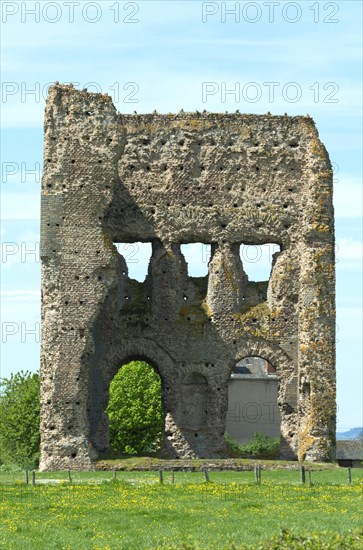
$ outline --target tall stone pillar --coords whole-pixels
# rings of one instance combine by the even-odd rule
[[[242,263],[239,254],[239,244],[221,243],[212,247],[212,254],[209,266],[209,275],[208,284],[207,303],[213,314],[216,320],[224,316],[239,312],[243,304],[247,281],[247,277],[243,270]]]
[[[301,260],[299,312],[299,397],[300,412],[299,448],[298,455],[299,459],[328,460],[333,457],[335,445],[336,403],[335,359],[335,274],[334,235],[332,193],[332,172],[329,158],[322,144],[317,139],[314,143],[314,160],[310,166],[312,177],[307,184],[309,190],[304,212],[305,221],[302,232],[302,239],[299,244]]]

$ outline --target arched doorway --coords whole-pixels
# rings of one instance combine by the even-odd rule
[[[90,380],[87,411],[89,420],[89,440],[93,454],[103,453],[110,450],[110,422],[108,409],[110,401],[110,388],[113,383],[120,385],[119,378],[123,379],[124,373],[128,372],[128,364],[134,363],[146,365],[146,370],[150,373],[149,380],[157,381],[157,399],[162,408],[162,444],[164,440],[165,416],[168,410],[168,394],[167,390],[170,386],[170,382],[165,376],[165,372],[170,362],[169,356],[158,346],[152,342],[144,340],[133,340],[100,351],[99,355],[92,364],[92,368],[90,372]],[[138,375],[134,372],[135,380],[132,390],[139,388],[139,399],[145,403],[145,392],[150,394],[150,389],[147,385],[141,388]],[[123,397],[124,392],[122,388],[118,399],[124,411],[128,412],[124,406],[128,402]],[[141,414],[146,417],[145,426],[148,421],[146,413]],[[116,437],[113,432],[112,437]],[[113,415],[117,418],[117,414]]]
[[[253,438],[254,434],[258,432],[273,438],[280,438],[281,432],[281,415],[278,403],[278,379],[276,369],[267,359],[257,356],[250,356],[244,358],[236,364],[231,373],[228,384],[228,408],[226,420],[226,433],[241,444],[245,443]]]
[[[109,446],[114,451],[130,454],[147,454],[155,452],[160,448],[162,442],[164,427],[164,419],[162,399],[162,383],[160,377],[152,365],[145,361],[135,360],[122,365],[111,381],[109,389],[109,400],[106,412],[108,417],[109,437]]]

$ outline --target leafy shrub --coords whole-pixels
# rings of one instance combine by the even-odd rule
[[[343,533],[327,531],[294,533],[287,529],[282,530],[281,534],[259,544],[239,544],[227,542],[227,544],[223,546],[223,550],[360,550],[363,546],[363,531],[361,527],[347,533]],[[191,542],[182,544],[166,546],[166,550],[201,550],[203,547],[199,544]]]
[[[272,438],[260,432],[256,432],[253,437],[249,442],[242,444],[233,439],[229,434],[225,434],[225,440],[227,447],[233,451],[238,453],[252,455],[257,458],[264,459],[275,459],[279,457],[280,449],[280,438]]]
[[[40,431],[39,427],[40,421],[40,385],[39,374],[22,371],[12,375],[9,379],[1,379],[0,384],[0,461],[5,464],[14,464],[23,467],[36,467],[39,460]]]
[[[136,361],[122,367],[111,383],[109,405],[107,410],[110,422],[110,437],[111,445],[115,450],[133,454],[155,451],[160,445],[163,428],[163,414],[161,398],[161,380],[150,365],[144,362]],[[0,464],[3,471],[16,467],[37,467],[39,460],[40,430],[40,375],[22,371],[0,380]]]
[[[0,465],[0,474],[13,474],[22,471],[22,468],[18,465],[10,463],[4,463]]]
[[[266,459],[271,459],[278,458],[280,450],[280,438],[272,438],[260,432],[256,432],[251,440],[247,443],[241,445],[242,452],[246,453],[251,454],[257,458]]]
[[[143,361],[132,361],[122,367],[113,379],[110,385],[110,397],[108,407],[106,411],[109,417],[110,445],[115,450],[131,454],[149,453],[155,450],[160,446],[163,429],[163,413],[161,397],[161,380],[152,367]]]
[[[357,550],[363,548],[363,529],[359,528],[347,533],[331,532],[324,531],[320,532],[306,532],[298,534],[294,534],[289,530],[283,530],[281,535],[277,537],[273,537],[271,540],[264,544],[257,546],[257,550],[288,550],[292,549],[297,550],[340,550],[347,549]]]
[[[224,435],[224,440],[226,444],[228,449],[232,451],[237,453],[241,453],[243,452],[241,448],[241,443],[240,443],[234,439],[226,432]]]

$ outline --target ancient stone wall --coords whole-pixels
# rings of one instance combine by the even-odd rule
[[[41,243],[42,275],[41,421],[41,469],[92,468],[91,460],[108,447],[107,407],[110,381],[121,366],[130,360],[142,358],[152,364],[162,379],[165,420],[164,455],[183,457],[223,457],[229,374],[237,362],[247,356],[260,356],[276,367],[279,384],[278,403],[281,414],[281,455],[286,458],[328,459],[334,443],[335,423],[335,301],[334,242],[331,164],[311,117],[201,113],[125,115],[117,113],[109,97],[58,85],[50,87],[45,116],[44,174],[42,185]],[[240,244],[278,243],[282,251],[275,255],[269,282],[257,283],[248,280],[239,253]],[[145,282],[140,283],[128,277],[127,264],[113,243],[152,242],[152,254]],[[206,278],[191,278],[179,245],[197,242],[213,245]]]

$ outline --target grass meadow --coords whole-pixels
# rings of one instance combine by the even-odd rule
[[[325,539],[348,533],[362,524],[362,470],[352,469],[352,483],[348,485],[346,469],[334,467],[312,471],[312,485],[300,483],[299,470],[263,470],[261,483],[254,482],[254,471],[209,472],[210,481],[206,482],[203,472],[175,472],[174,483],[171,472],[165,472],[162,484],[157,471],[118,471],[115,480],[111,471],[72,472],[72,482],[68,481],[68,472],[36,473],[36,486],[24,484],[24,472],[0,473],[0,498],[1,522],[0,547],[12,549],[96,550],[177,548],[192,549],[220,549],[265,548],[266,541],[286,530],[295,535],[305,532],[326,531]],[[286,547],[278,543],[270,548],[360,548],[362,538],[356,547],[351,541],[344,545],[319,546],[317,542],[300,546],[289,543]]]

